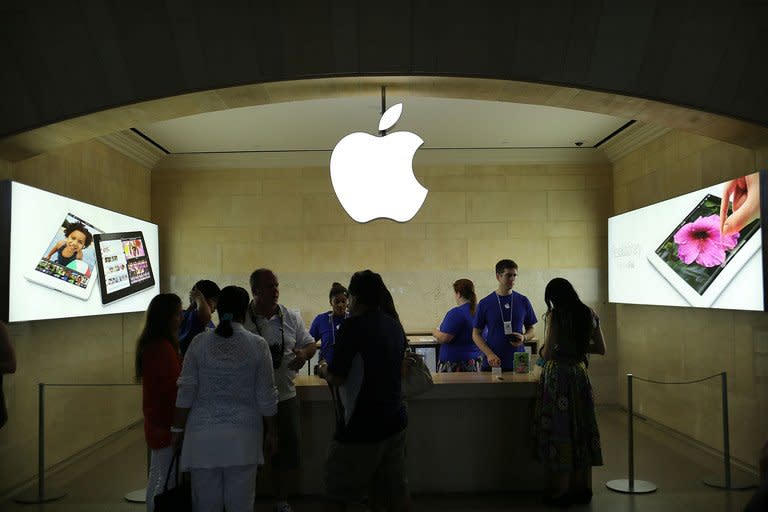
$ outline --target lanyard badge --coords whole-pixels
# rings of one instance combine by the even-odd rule
[[[510,318],[509,322],[504,320],[504,315],[500,299],[497,293],[496,296],[499,308],[501,320],[502,320],[504,332],[505,335],[512,335],[514,331],[512,327],[512,309],[513,295],[510,295],[510,302],[504,304],[504,308],[509,309],[509,314]]]

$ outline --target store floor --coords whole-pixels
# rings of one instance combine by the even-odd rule
[[[636,478],[652,481],[659,487],[656,493],[644,495],[624,495],[607,490],[605,481],[627,477],[626,413],[615,407],[602,407],[597,412],[602,435],[605,465],[594,470],[594,498],[591,506],[570,508],[574,510],[602,510],[616,512],[666,511],[731,512],[741,511],[753,491],[726,491],[710,488],[701,483],[702,477],[722,475],[722,461],[640,421],[635,421],[635,447]],[[127,492],[144,487],[145,459],[146,455],[141,427],[130,430],[120,437],[48,478],[47,485],[67,492],[66,498],[44,505],[21,505],[9,500],[0,502],[0,512],[38,511],[53,512],[137,512],[145,510],[144,505],[127,503],[122,498]],[[413,499],[417,511],[461,511],[546,510],[537,494],[481,493],[465,494],[417,495]],[[296,512],[319,512],[323,508],[318,497],[304,497],[291,500]],[[255,511],[271,511],[271,502],[265,498],[258,500]],[[735,471],[736,477],[757,479]],[[439,468],[435,468],[435,477],[439,479]]]

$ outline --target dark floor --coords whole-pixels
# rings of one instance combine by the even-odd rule
[[[628,495],[614,492],[606,488],[605,481],[627,478],[626,414],[618,408],[605,407],[597,410],[602,437],[605,465],[595,469],[593,474],[595,495],[591,506],[571,508],[575,510],[600,510],[620,512],[664,511],[740,512],[753,491],[726,491],[712,488],[702,484],[702,478],[722,476],[722,461],[640,421],[635,420],[635,478],[653,482],[659,488],[654,494]],[[146,455],[142,428],[134,428],[112,442],[47,479],[47,487],[68,492],[63,499],[44,505],[20,505],[10,500],[0,501],[0,512],[34,511],[59,512],[123,511],[138,512],[145,510],[145,505],[127,503],[122,497],[130,491],[144,487]],[[418,495],[413,496],[416,511],[461,511],[546,510],[537,494],[506,493]],[[323,509],[318,496],[292,499],[295,512],[315,512]],[[755,477],[733,470],[736,481],[757,481]],[[260,498],[255,510],[271,511],[271,502]]]

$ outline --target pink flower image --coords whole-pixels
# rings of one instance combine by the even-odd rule
[[[720,265],[726,260],[726,250],[732,250],[736,245],[739,238],[739,231],[722,237],[720,230],[720,215],[711,215],[706,217],[699,217],[696,221],[684,225],[674,236],[674,241],[678,246],[678,258],[688,265],[694,262],[704,267],[712,267]]]

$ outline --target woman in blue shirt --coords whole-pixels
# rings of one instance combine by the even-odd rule
[[[324,361],[330,364],[332,360],[335,342],[339,326],[346,317],[349,297],[349,293],[345,287],[339,283],[334,282],[329,293],[329,302],[333,309],[317,315],[313,321],[309,330],[311,336],[319,343],[320,353],[320,362]]]
[[[433,335],[441,345],[438,366],[438,372],[479,372],[482,353],[472,340],[472,332],[477,301],[473,282],[468,279],[458,279],[453,285],[457,306],[451,309],[446,315],[439,328],[433,330]]]

